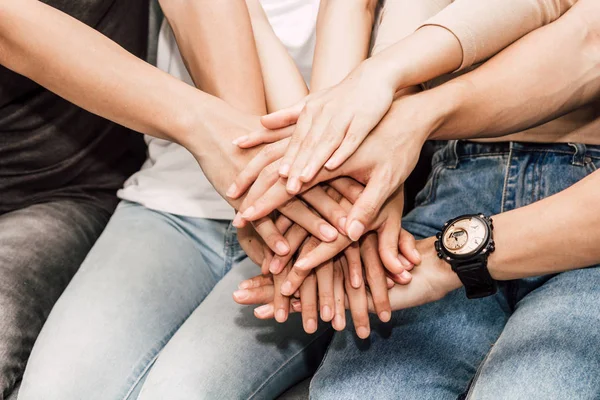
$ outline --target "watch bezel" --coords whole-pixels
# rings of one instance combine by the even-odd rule
[[[493,226],[491,218],[489,218],[482,214],[467,214],[456,217],[450,220],[445,223],[441,231],[436,235],[437,239],[435,243],[435,248],[439,257],[449,262],[455,260],[459,261],[475,259],[483,255],[489,254],[494,251],[494,244],[492,232],[493,230]],[[478,246],[475,250],[465,254],[457,254],[446,248],[443,242],[443,238],[449,227],[458,221],[470,218],[476,218],[484,224],[486,228],[486,237],[483,243]]]

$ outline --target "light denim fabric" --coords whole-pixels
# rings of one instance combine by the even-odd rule
[[[232,294],[239,282],[261,272],[242,251],[230,222],[186,217],[153,211],[134,203],[122,202],[107,227],[54,308],[35,345],[23,379],[19,399],[32,400],[210,399],[273,399],[288,387],[310,375],[318,367],[332,333],[324,324],[315,335],[304,334],[297,314],[286,325],[256,320],[252,307],[241,307],[233,301]]]
[[[350,329],[335,334],[323,363],[311,382],[311,399],[456,399],[460,396],[479,400],[600,399],[600,268],[594,267],[534,278],[503,282],[498,293],[488,298],[468,300],[462,290],[454,291],[440,301],[411,309],[394,312],[391,323],[383,324],[373,319],[374,330],[368,341],[358,341]],[[418,195],[417,206],[403,221],[403,227],[420,238],[434,235],[445,221],[462,214],[481,212],[491,215],[527,205],[563,190],[595,171],[600,162],[600,147],[577,144],[541,144],[507,143],[487,144],[451,141],[435,154],[428,184]],[[555,232],[566,235],[570,232]]]

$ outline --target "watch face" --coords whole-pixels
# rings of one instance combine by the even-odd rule
[[[480,250],[485,243],[488,236],[488,229],[486,224],[480,219],[476,217],[470,217],[457,220],[446,228],[443,233],[442,242],[447,251],[456,255],[468,255],[473,254]]]

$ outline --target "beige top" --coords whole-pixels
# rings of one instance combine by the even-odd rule
[[[420,26],[440,26],[452,32],[460,42],[463,52],[463,61],[458,71],[465,72],[476,67],[476,63],[481,63],[528,33],[557,19],[569,9],[578,0],[422,0],[411,5],[422,4],[421,9],[425,12],[437,12]],[[600,144],[600,105],[590,104],[552,121],[531,129],[502,137],[502,141],[553,142],[577,142],[589,144]],[[437,79],[428,83],[427,87],[434,87],[455,77],[455,73]],[[386,0],[390,3],[400,2],[400,0]],[[499,141],[497,138],[484,141]]]

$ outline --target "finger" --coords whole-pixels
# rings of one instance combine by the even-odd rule
[[[261,304],[265,304],[273,302],[274,298],[274,285],[268,285],[249,289],[242,289],[236,290],[233,294],[233,299],[239,304],[246,305]]]
[[[345,227],[347,212],[339,205],[338,201],[327,193],[321,186],[315,186],[304,193],[300,196],[327,221],[335,226],[343,233]]]
[[[288,242],[277,228],[274,222],[270,218],[266,217],[253,222],[254,228],[269,248],[277,255],[285,255],[290,252],[290,248]]]
[[[373,233],[369,233],[363,239],[360,247],[361,255],[365,268],[365,275],[371,294],[375,310],[377,314],[382,322],[388,322],[391,317],[391,307],[388,294],[388,287],[386,279],[386,272],[379,258],[377,240],[377,236]]]
[[[352,242],[344,235],[339,235],[337,239],[333,242],[321,242],[314,250],[305,253],[300,256],[292,268],[292,272],[302,275],[306,273],[305,271],[309,271],[315,268],[319,265],[331,259],[346,249]]]
[[[367,136],[375,126],[369,121],[367,119],[356,116],[351,120],[343,138],[343,140],[337,149],[325,164],[325,167],[330,170],[336,169],[346,161],[359,147]]]
[[[363,271],[361,259],[360,254],[359,244],[355,242],[349,245],[344,252],[348,265],[348,271],[349,275],[348,277],[352,287],[356,289],[360,288],[363,284]]]
[[[304,329],[309,335],[317,331],[317,320],[318,316],[317,307],[317,284],[315,274],[311,273],[304,281],[300,288],[301,304],[302,308],[301,309]]]
[[[419,252],[416,247],[416,241],[413,235],[406,230],[402,229],[400,234],[399,243],[399,247],[400,251],[405,258],[413,264],[417,265],[421,263],[421,256]]]
[[[273,276],[269,274],[270,275],[260,275],[243,281],[238,285],[238,289],[248,289],[271,285],[273,284]]]
[[[274,317],[274,307],[273,303],[269,303],[256,308],[255,307],[254,313],[255,317],[262,320],[273,319]],[[290,306],[289,312],[299,312],[292,309],[292,306]]]
[[[261,272],[264,276],[269,274],[269,267],[274,255],[272,251],[267,246],[263,244],[263,255],[264,253],[263,261],[261,265]]]
[[[342,177],[331,180],[327,184],[337,191],[351,203],[354,204],[360,196],[364,190],[365,186],[353,179],[348,177]]]
[[[312,269],[302,269],[293,267],[287,275],[286,280],[283,284],[281,288],[281,293],[286,296],[290,296],[298,290],[305,279],[311,273]],[[312,251],[320,244],[319,240],[313,237],[309,237],[302,246],[300,253],[300,257]]]
[[[354,204],[349,214],[346,229],[346,231],[351,239],[355,241],[359,239],[366,230],[376,218],[381,208],[391,193],[389,186],[390,179],[385,178],[384,173],[379,173],[373,175],[362,193]]]
[[[306,99],[303,100],[297,103],[290,107],[276,111],[270,114],[261,117],[261,122],[264,127],[271,130],[286,127],[292,125],[296,123],[303,108],[306,102]]]
[[[236,145],[241,148],[245,149],[254,147],[258,145],[265,144],[274,143],[291,136],[294,130],[294,126],[289,126],[284,128],[271,130],[267,129],[262,129],[251,133],[247,135],[239,137],[232,141],[232,144]]]
[[[290,219],[283,215],[279,215],[276,220],[275,224],[277,228],[281,233],[285,235],[285,234],[290,228],[293,224],[294,223]]]
[[[338,231],[325,220],[315,213],[310,210],[304,203],[296,198],[294,198],[282,206],[277,210],[305,229],[314,236],[325,242],[330,242],[338,238]]]
[[[309,130],[306,134],[302,142],[290,167],[290,171],[288,175],[287,191],[295,195],[299,192],[302,182],[307,182],[311,179],[305,179],[304,170],[309,159],[319,146],[329,146],[322,141],[332,116],[317,110],[312,114],[312,124]],[[333,152],[333,148],[329,151]],[[316,170],[312,175],[316,174]],[[307,106],[310,106],[310,102]]]
[[[285,236],[288,243],[290,247],[290,251],[286,255],[282,256],[277,255],[273,257],[270,263],[269,267],[269,271],[273,274],[280,274],[283,269],[292,258],[293,256],[308,236],[308,232],[303,228],[299,225],[294,224],[288,231]]]
[[[288,264],[284,269],[281,274],[278,274],[273,277],[274,285],[274,297],[273,301],[274,309],[274,315],[277,322],[282,323],[287,320],[290,306],[290,297],[281,295],[281,286],[284,281],[288,271],[292,266]]]
[[[280,176],[287,177],[290,171],[291,166],[302,143],[312,124],[312,115],[307,112],[304,108],[298,118],[293,135],[292,134],[291,140],[287,148],[285,155],[283,156],[279,171]]]
[[[388,276],[386,276],[386,281],[388,290],[392,288],[393,286],[394,288],[394,281]]]
[[[333,286],[334,290],[335,310],[335,315],[333,320],[332,325],[335,330],[340,331],[344,330],[346,325],[345,299],[344,278],[341,264],[338,258],[334,262],[334,281]]]
[[[344,277],[345,290],[348,297],[348,302],[357,335],[362,339],[366,339],[370,334],[370,326],[368,314],[368,304],[366,290],[363,284],[359,289],[353,288],[350,282],[348,264],[346,257],[341,257],[340,261],[341,261]]]
[[[282,205],[294,196],[289,194],[285,187],[285,180],[281,178],[269,188],[265,191],[265,185],[260,176],[250,190],[240,209],[244,210],[242,217],[249,222],[270,214],[274,210]],[[331,179],[333,173],[325,171],[326,172],[320,172],[314,180],[302,186],[301,192],[306,191],[324,181]],[[254,192],[254,187],[258,185],[262,186]]]
[[[394,274],[388,273],[388,277],[394,282],[401,285],[405,285],[411,282],[412,278],[412,274],[407,271],[405,271],[401,274]]]
[[[254,156],[236,177],[233,184],[227,190],[226,194],[229,198],[236,199],[246,192],[260,176],[262,172],[266,169],[277,176],[277,171],[279,167],[278,161],[282,157],[286,150],[288,140],[283,140],[276,143],[270,144],[261,149],[259,153]],[[277,180],[272,175],[268,181],[272,183]],[[267,178],[263,176],[263,181]],[[270,171],[268,168],[270,165]]]
[[[411,264],[405,260],[399,259],[399,245],[401,226],[401,216],[393,213],[386,220],[378,231],[378,249],[381,260],[388,271],[397,274],[404,272],[405,268],[411,266]]]
[[[334,316],[334,307],[335,309],[334,300],[333,275],[334,272],[333,267],[333,262],[330,260],[317,268],[316,273],[318,293],[318,302],[320,310],[321,319],[326,322],[330,322]]]
[[[319,132],[321,136],[308,136],[305,140],[296,160],[302,168],[300,178],[301,182],[307,182],[313,179],[319,170],[321,170],[328,159],[345,140],[346,131],[352,119],[352,115],[334,115],[331,119],[323,132]]]

